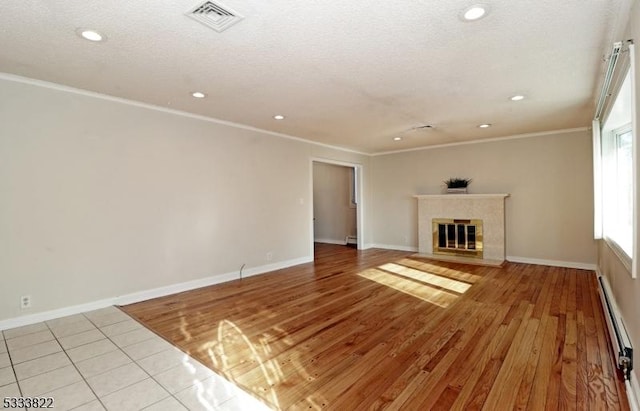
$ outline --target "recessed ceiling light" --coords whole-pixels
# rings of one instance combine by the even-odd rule
[[[482,124],[477,127],[481,128],[487,128],[491,127],[491,124],[487,123],[483,124]]]
[[[206,94],[202,92],[194,92],[190,94],[195,98],[197,98],[201,99],[206,97]]]
[[[282,115],[274,115],[273,118],[277,120],[282,120],[286,118]]]
[[[464,20],[469,21],[475,21],[483,17],[487,14],[487,7],[483,5],[473,5],[464,10],[462,14]]]
[[[87,40],[94,42],[101,42],[106,40],[106,36],[94,30],[80,29],[76,31],[78,35]]]
[[[522,95],[515,95],[511,97],[510,96],[510,100],[515,101],[519,101],[524,99],[525,97]]]
[[[401,141],[402,139],[402,137],[394,137],[393,140],[396,141]]]

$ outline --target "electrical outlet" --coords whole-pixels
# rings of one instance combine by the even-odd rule
[[[22,309],[26,309],[31,307],[31,296],[27,295],[28,296],[21,296],[20,301],[20,308]]]
[[[271,252],[267,252],[266,255],[266,260],[268,261],[272,261],[273,257],[273,253]]]

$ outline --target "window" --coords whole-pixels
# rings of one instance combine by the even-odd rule
[[[633,251],[633,216],[634,176],[633,157],[632,102],[632,95],[630,74],[628,71],[601,133],[602,179],[602,231],[605,238],[628,266],[631,266]]]
[[[620,128],[613,130],[603,137],[603,173],[605,177],[603,188],[604,200],[603,209],[603,235],[621,248],[628,258],[632,257],[633,233],[633,178],[632,155],[632,140],[631,123]]]

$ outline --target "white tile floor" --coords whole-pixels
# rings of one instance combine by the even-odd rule
[[[79,411],[110,410],[122,411],[135,410],[173,411],[186,410],[270,410],[265,405],[170,344],[115,307],[98,310],[4,331],[0,335],[0,408],[5,397],[53,397],[56,410],[75,410]]]

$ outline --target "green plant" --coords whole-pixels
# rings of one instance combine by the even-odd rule
[[[443,182],[446,184],[447,188],[465,188],[471,183],[472,179],[468,178],[451,178]]]

